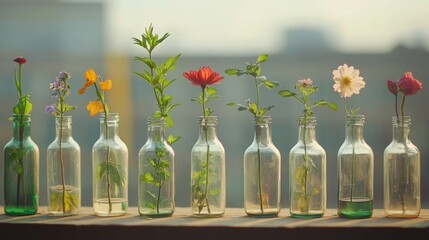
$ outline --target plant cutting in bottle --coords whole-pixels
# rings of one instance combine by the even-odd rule
[[[400,117],[404,122],[404,118],[405,114],[404,111],[405,101],[406,97],[414,95],[422,89],[423,87],[421,82],[413,77],[412,72],[405,72],[403,76],[397,81],[387,80],[387,85],[388,89],[395,97],[395,109],[396,119],[398,126],[401,130],[402,135],[404,132],[404,124],[400,122]],[[405,214],[407,210],[405,201],[407,192],[405,190],[407,187],[407,181],[403,180],[398,188],[397,190],[401,195],[400,199],[402,208],[402,213]],[[403,179],[407,179],[407,177],[412,171],[410,165],[411,160],[406,160],[408,161],[404,161],[405,166],[401,169],[402,171]],[[400,91],[402,94],[402,98],[400,108],[400,115],[398,109],[398,94]],[[404,151],[407,156],[409,153],[409,143],[404,143]],[[411,158],[409,155],[407,158]]]
[[[18,176],[17,179],[17,206],[20,206],[21,196],[26,196],[26,190],[24,184],[24,177],[23,160],[25,152],[24,151],[23,140],[24,142],[24,115],[29,115],[32,109],[32,103],[30,99],[30,94],[22,94],[22,67],[27,61],[27,59],[21,56],[18,57],[13,60],[18,64],[18,70],[15,70],[15,83],[18,95],[18,103],[14,106],[13,110],[13,114],[18,115],[20,124],[19,133],[19,148],[14,151],[10,153],[16,161],[16,166],[14,169]]]
[[[298,80],[295,86],[295,90],[299,91],[300,95],[296,92],[289,90],[280,90],[279,94],[284,97],[293,97],[299,101],[303,105],[304,109],[302,115],[302,119],[304,127],[304,136],[307,126],[307,119],[313,115],[313,108],[321,106],[326,106],[333,110],[338,110],[337,104],[323,100],[319,100],[315,101],[311,99],[311,95],[317,91],[318,87],[314,85],[312,79],[306,78],[308,79]],[[308,176],[310,172],[315,165],[312,160],[307,154],[307,145],[305,137],[304,138],[304,152],[303,159],[304,164],[300,166],[295,169],[296,182],[298,183],[299,187],[298,189],[293,189],[292,192],[293,196],[291,196],[293,199],[297,199],[298,205],[298,209],[304,213],[308,213],[310,204],[309,203],[311,196],[313,192],[317,192],[317,189],[307,189]]]
[[[206,120],[207,116],[212,116],[213,110],[205,104],[218,97],[217,90],[213,87],[208,87],[208,86],[219,83],[224,77],[220,76],[218,72],[213,72],[210,67],[203,66],[197,71],[192,70],[188,72],[183,73],[184,77],[191,81],[192,84],[201,87],[201,92],[198,99],[192,99],[191,101],[197,102],[202,105],[202,110],[205,126],[203,126],[205,141],[207,145],[206,160],[199,171],[192,172],[192,178],[194,183],[192,186],[192,204],[196,204],[200,213],[205,206],[207,209],[208,213],[211,213],[208,195],[216,195],[220,190],[215,188],[209,190],[209,175],[212,174],[209,167],[210,163],[210,146],[208,142],[208,132],[207,134],[208,126]]]
[[[49,88],[52,92],[51,93],[51,98],[56,98],[56,103],[48,105],[45,109],[45,112],[51,114],[55,117],[60,117],[59,144],[59,152],[58,154],[61,167],[61,192],[56,191],[51,194],[50,199],[52,199],[53,209],[57,209],[66,212],[66,209],[70,210],[74,209],[78,207],[78,197],[76,193],[71,193],[70,191],[66,191],[66,186],[64,174],[63,146],[62,147],[63,135],[63,128],[64,114],[69,111],[73,110],[77,107],[67,104],[65,101],[66,96],[70,94],[70,90],[71,86],[68,80],[72,77],[70,76],[69,72],[61,71],[57,76],[54,82],[49,84]]]
[[[352,66],[349,67],[346,63],[342,65],[338,66],[338,68],[332,72],[333,76],[334,83],[333,87],[334,91],[339,93],[340,97],[344,99],[344,111],[347,116],[353,116],[358,114],[359,108],[351,109],[347,109],[346,103],[346,99],[350,97],[354,94],[359,94],[360,90],[365,87],[366,83],[360,75],[360,71]],[[349,198],[352,203],[355,183],[354,185],[356,158],[355,147],[353,142],[352,151],[352,158],[350,182],[350,194]]]
[[[252,101],[250,98],[246,100],[246,105],[240,104],[233,102],[226,104],[229,106],[237,106],[239,111],[247,111],[252,114],[254,118],[262,117],[270,110],[275,106],[269,106],[265,107],[261,106],[260,91],[260,87],[264,86],[270,89],[277,87],[279,83],[275,81],[268,80],[266,76],[261,75],[262,70],[261,63],[266,62],[268,58],[268,54],[263,54],[258,56],[256,61],[254,64],[246,63],[246,69],[240,69],[232,68],[224,70],[226,74],[238,76],[245,75],[253,77],[256,94],[256,100]],[[262,177],[261,164],[260,141],[257,135],[258,157],[258,191],[259,203],[261,212],[264,213],[264,207],[268,207],[268,203],[267,199],[269,199],[268,193],[264,192],[263,188]]]
[[[171,80],[167,78],[167,73],[175,68],[175,65],[182,54],[179,54],[173,57],[166,58],[165,61],[159,63],[155,62],[152,55],[155,48],[171,35],[168,32],[159,38],[158,34],[153,32],[153,26],[151,25],[145,29],[145,33],[141,35],[141,39],[136,38],[132,38],[135,44],[142,47],[147,50],[148,56],[142,57],[135,57],[134,59],[145,64],[150,69],[139,72],[134,72],[139,76],[145,80],[152,88],[158,109],[152,114],[155,119],[163,118],[166,124],[166,127],[173,127],[173,120],[169,112],[179,104],[173,103],[173,97],[165,92],[166,88],[172,84],[175,80]],[[160,204],[162,200],[160,195],[163,184],[170,176],[170,163],[166,160],[163,159],[166,153],[165,149],[156,149],[156,158],[147,158],[148,164],[154,168],[155,175],[148,171],[139,176],[139,181],[144,181],[157,187],[159,191],[150,193],[153,198],[153,202],[147,203],[145,204],[156,213],[159,213]],[[168,144],[171,145],[180,140],[180,136],[169,135],[167,139]],[[158,146],[157,148],[163,148]]]
[[[95,71],[91,68],[85,72],[86,81],[83,87],[78,90],[79,94],[84,94],[88,87],[94,86],[95,91],[96,93],[97,99],[93,101],[89,101],[87,105],[87,109],[91,117],[96,115],[98,113],[104,113],[105,135],[107,139],[109,135],[107,118],[109,111],[108,106],[106,102],[105,95],[105,91],[112,89],[112,82],[110,79],[103,81],[101,76],[97,75]],[[107,142],[106,157],[106,161],[101,163],[97,168],[97,177],[100,179],[105,176],[107,182],[106,187],[109,209],[109,213],[112,212],[112,195],[115,193],[112,193],[112,185],[119,188],[125,184],[125,174],[124,170],[119,168],[120,164],[119,164],[111,152],[109,142]]]

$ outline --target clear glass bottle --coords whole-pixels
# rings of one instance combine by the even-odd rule
[[[48,214],[58,216],[78,215],[81,207],[81,152],[80,147],[74,139],[72,135],[72,116],[63,116],[63,118],[56,116],[55,119],[55,124],[56,136],[54,141],[47,147],[47,189],[48,193],[47,198]]]
[[[175,187],[174,182],[175,178],[174,173],[175,166],[174,165],[174,151],[165,138],[165,125],[164,118],[156,118],[148,117],[148,123],[147,140],[140,150],[138,156],[139,161],[138,172],[138,211],[141,216],[150,217],[171,217],[175,210]]]
[[[196,217],[219,217],[224,215],[226,203],[225,155],[224,147],[219,140],[216,133],[217,117],[215,116],[209,116],[205,118],[201,116],[199,119],[200,130],[198,139],[191,151],[191,196],[192,214]]]
[[[373,181],[374,155],[372,149],[364,140],[364,127],[365,119],[364,115],[346,115],[346,122],[345,140],[338,152],[338,209],[337,209],[339,217],[355,219],[372,217],[373,212]]]
[[[421,208],[420,190],[420,154],[419,150],[411,141],[409,137],[410,132],[411,120],[410,116],[398,117],[394,116],[392,121],[393,129],[393,133],[392,142],[388,145],[384,151],[384,209],[386,217],[395,218],[414,218],[419,216]]]
[[[25,215],[33,215],[37,213],[39,201],[39,149],[36,143],[32,140],[30,128],[31,124],[31,116],[14,114],[13,117],[13,138],[4,146],[4,210],[6,215],[22,216]]]
[[[290,213],[292,217],[303,218],[315,218],[322,217],[326,210],[326,152],[316,140],[316,117],[299,117],[299,134],[297,144],[290,150],[289,157],[289,187]]]
[[[277,216],[281,209],[280,203],[281,189],[281,156],[279,151],[272,142],[271,133],[271,116],[260,116],[254,118],[254,139],[251,145],[246,150],[244,154],[244,207],[245,211],[248,216],[263,217],[273,217]]]
[[[93,202],[94,214],[98,216],[118,216],[126,214],[128,207],[128,148],[118,135],[119,123],[119,113],[108,113],[106,118],[104,113],[100,113],[100,137],[95,143],[92,149],[93,171]]]

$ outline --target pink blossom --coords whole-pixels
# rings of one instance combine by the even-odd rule
[[[414,78],[411,72],[406,72],[397,83],[399,89],[404,95],[409,96],[416,94],[418,91],[422,89],[422,83],[418,80]]]
[[[396,84],[396,82],[391,80],[387,80],[387,85],[390,92],[396,96],[398,92],[397,82]]]

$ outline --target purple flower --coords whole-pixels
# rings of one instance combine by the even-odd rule
[[[48,113],[55,114],[57,110],[57,108],[55,104],[52,104],[45,107],[45,112]]]

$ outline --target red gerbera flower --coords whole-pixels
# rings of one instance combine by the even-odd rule
[[[190,80],[193,85],[199,85],[203,88],[204,88],[209,85],[215,84],[221,81],[224,77],[219,75],[219,73],[215,72],[214,73],[210,67],[202,66],[198,71],[190,70],[189,72],[185,72],[184,71],[183,76],[189,80]]]

